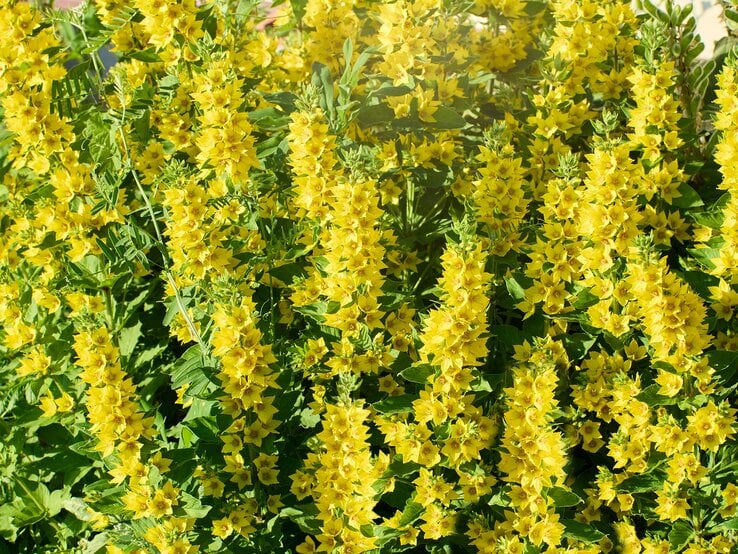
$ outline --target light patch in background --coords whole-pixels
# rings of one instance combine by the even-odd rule
[[[699,59],[708,59],[712,57],[716,42],[727,35],[727,30],[723,16],[723,8],[716,0],[673,0],[678,5],[683,6],[691,4],[693,7],[692,15],[696,21],[696,30],[705,45],[705,50],[700,54]],[[652,0],[653,3],[663,8],[666,3],[664,0]],[[633,5],[640,11],[641,2],[639,0],[634,0]]]

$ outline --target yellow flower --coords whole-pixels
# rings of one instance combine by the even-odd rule
[[[217,520],[213,520],[212,525],[212,533],[213,535],[222,539],[225,539],[232,534],[234,530],[230,520],[228,517],[226,517]]]
[[[65,392],[63,392],[61,396],[55,400],[57,406],[58,412],[66,412],[71,411],[74,407],[74,401],[70,395]]]
[[[43,417],[50,418],[54,416],[57,412],[58,408],[53,395],[52,395],[50,391],[46,393],[46,395],[40,398],[40,406],[43,412]]]
[[[680,519],[684,519],[688,518],[687,511],[691,508],[686,498],[681,497],[674,491],[665,488],[657,493],[657,506],[654,510],[661,520],[666,521],[676,521]]]

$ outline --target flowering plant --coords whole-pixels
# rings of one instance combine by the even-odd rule
[[[0,9],[0,481],[0,547],[20,552],[199,552],[520,552],[731,552],[738,547],[736,413],[738,350],[738,66],[730,35],[707,60],[689,10],[667,2],[663,10],[647,1],[638,15],[627,0],[335,0],[91,1],[68,11],[3,0]],[[738,22],[738,12],[726,1],[726,17]]]

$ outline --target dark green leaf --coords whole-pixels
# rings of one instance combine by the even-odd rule
[[[122,329],[119,333],[119,347],[121,356],[126,357],[130,356],[133,352],[141,335],[141,329],[142,325],[139,320],[135,325]]]
[[[733,379],[738,369],[738,352],[728,351],[716,351],[707,352],[709,364],[715,371],[715,376],[720,383],[724,386],[729,386],[733,384]]]
[[[575,333],[570,335],[565,335],[562,339],[571,360],[582,360],[595,343],[597,338],[585,333]]]
[[[515,277],[510,276],[504,278],[506,288],[508,292],[515,301],[520,301],[524,300],[525,296],[525,291],[523,287],[519,284]]]

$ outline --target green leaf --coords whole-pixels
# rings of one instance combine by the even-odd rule
[[[423,384],[427,382],[429,377],[435,373],[435,368],[428,364],[416,364],[400,372],[399,375],[404,379],[408,381]]]
[[[172,464],[166,476],[179,486],[183,484],[194,474],[198,463],[194,448],[182,448],[170,450],[166,453],[166,457],[172,460]]]
[[[314,535],[320,531],[320,521],[314,516],[317,514],[317,510],[314,505],[299,505],[295,507],[289,507],[283,508],[280,512],[280,516],[286,517],[298,525],[303,532]]]
[[[138,321],[132,326],[124,328],[119,332],[119,348],[121,356],[128,357],[132,354],[142,334],[141,329],[142,325],[140,321]]]
[[[581,311],[593,305],[598,303],[600,301],[599,297],[593,294],[590,290],[585,288],[580,291],[572,301],[571,303],[577,310]]]
[[[130,58],[149,63],[153,63],[160,62],[161,59],[157,52],[155,48],[151,47],[144,50],[133,51],[125,55],[126,58]]]
[[[710,527],[709,529],[711,533],[720,533],[726,531],[738,531],[738,518],[733,518],[728,520],[718,523]]]
[[[405,85],[400,86],[385,86],[378,89],[372,92],[370,96],[380,98],[391,96],[402,96],[409,93],[414,89]]]
[[[651,407],[676,404],[679,400],[679,398],[663,396],[658,393],[661,387],[657,384],[651,384],[640,392],[636,397],[640,401],[644,402]]]
[[[384,103],[380,103],[364,107],[357,112],[357,118],[360,124],[364,126],[371,126],[389,123],[395,119],[394,110]]]
[[[553,499],[556,508],[562,508],[575,506],[584,502],[584,500],[572,491],[559,487],[553,487],[548,492],[548,497]]]
[[[263,94],[264,99],[283,108],[287,114],[295,110],[295,104],[298,98],[295,94],[288,92],[279,92],[275,93]]]
[[[205,391],[211,383],[209,372],[205,366],[199,345],[194,345],[188,349],[178,361],[173,365],[171,374],[172,386],[175,389],[179,388],[186,384],[188,385],[187,393],[191,396],[195,396]]]
[[[702,271],[686,271],[682,272],[676,272],[679,277],[686,281],[695,292],[704,300],[711,301],[711,294],[708,288],[719,285],[719,278],[713,275],[709,275]]]
[[[597,338],[585,333],[575,333],[570,335],[565,335],[562,340],[571,360],[582,360],[595,343]]]
[[[300,412],[300,425],[305,428],[308,429],[316,427],[320,422],[321,419],[320,414],[315,413],[311,408],[307,407]]]
[[[0,537],[4,538],[12,543],[16,541],[17,537],[17,533],[19,529],[13,522],[13,516],[0,513]],[[11,506],[7,504],[4,506],[0,507],[0,509]]]
[[[211,415],[212,409],[217,405],[216,401],[202,399],[203,398],[192,398],[192,403],[188,410],[183,422]],[[185,396],[190,396],[189,394],[185,393]]]
[[[431,127],[438,129],[460,129],[466,126],[466,122],[462,116],[452,109],[442,106],[437,109],[433,115],[434,122],[427,124]]]
[[[62,505],[65,510],[71,513],[81,521],[88,521],[92,519],[92,514],[88,509],[88,505],[82,498],[76,497],[72,497],[65,500]]]
[[[501,324],[503,325],[495,325],[490,327],[490,332],[493,337],[496,337],[500,344],[509,347],[520,344],[525,340],[525,336],[522,330],[515,326]]]
[[[511,276],[512,277],[505,277],[504,279],[507,291],[514,300],[519,301],[524,300],[525,296],[525,289],[519,284],[515,278]]]
[[[212,443],[217,443],[221,442],[219,438],[220,433],[214,416],[207,416],[193,419],[188,422],[188,430],[202,441]]]
[[[298,25],[300,24],[304,15],[306,10],[307,0],[290,0],[290,4]]]
[[[287,128],[290,121],[289,115],[284,112],[273,107],[269,107],[251,111],[248,115],[249,119],[257,125],[260,129],[268,131],[279,131]],[[279,139],[279,137],[275,137],[274,138]]]
[[[292,284],[296,277],[300,277],[305,275],[305,270],[302,263],[289,263],[273,268],[269,269],[268,274],[273,276],[281,281],[288,284]]]
[[[694,530],[690,525],[682,521],[678,521],[673,524],[668,536],[671,551],[678,551],[690,541],[694,535]]]
[[[566,519],[562,519],[561,522],[564,526],[563,536],[569,538],[587,543],[594,543],[600,541],[606,535],[592,526],[575,520]]]
[[[679,185],[678,192],[682,195],[673,199],[672,204],[673,205],[680,208],[691,208],[704,205],[704,203],[696,190],[686,183],[684,182]]]
[[[199,499],[181,490],[180,495],[180,501],[184,501],[183,508],[188,517],[197,518],[202,518],[206,516],[212,508],[209,506],[203,505]]]
[[[326,65],[318,62],[313,62],[312,71],[312,83],[321,89],[323,94],[323,99],[322,106],[325,110],[331,121],[335,121],[335,112],[334,91],[333,82],[330,70]]]
[[[654,473],[648,473],[646,474],[636,475],[626,479],[617,486],[617,490],[630,493],[648,492],[658,490],[662,488],[664,480],[664,476]]]
[[[91,540],[81,543],[82,547],[82,554],[98,554],[104,551],[108,542],[109,538],[105,532],[103,532],[95,535]]]
[[[720,381],[723,386],[729,386],[733,384],[733,379],[738,369],[738,352],[726,351],[719,351],[715,350],[707,353],[710,367],[714,369],[716,378]]]
[[[394,413],[408,412],[412,411],[412,402],[417,398],[413,395],[409,394],[403,394],[395,396],[391,396],[380,401],[376,402],[372,405],[377,412],[389,414]]]
[[[409,502],[406,506],[401,515],[398,521],[398,526],[401,527],[407,526],[416,521],[425,510],[422,504],[414,502]]]

